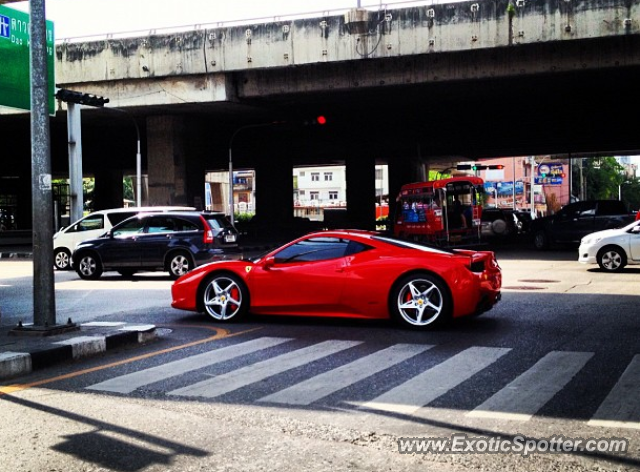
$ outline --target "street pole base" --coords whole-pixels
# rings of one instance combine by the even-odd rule
[[[57,335],[69,332],[80,330],[80,326],[70,321],[64,325],[42,326],[30,325],[24,326],[21,321],[15,328],[11,329],[8,333],[9,336],[38,336],[43,337]]]

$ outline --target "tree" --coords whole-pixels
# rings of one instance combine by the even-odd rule
[[[574,188],[579,188],[581,184],[583,192],[573,192],[577,195],[581,195],[585,199],[616,199],[620,196],[630,209],[640,209],[640,182],[638,178],[630,179],[626,176],[624,167],[613,157],[600,157],[596,158],[582,159],[573,166],[573,176]]]

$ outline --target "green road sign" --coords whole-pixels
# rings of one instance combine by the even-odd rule
[[[30,97],[30,64],[29,14],[0,5],[0,105],[27,110],[31,110]],[[54,55],[55,51],[53,22],[46,20],[47,69],[48,73],[48,101],[49,111],[51,115],[55,114],[55,105],[54,90],[55,86],[54,65]]]

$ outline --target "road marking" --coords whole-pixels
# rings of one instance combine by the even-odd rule
[[[587,425],[594,426],[617,427],[625,428],[640,429],[640,397],[638,393],[640,390],[640,355],[635,355],[616,384],[605,399]]]
[[[434,347],[434,345],[400,344],[395,345],[366,356],[348,364],[316,376],[285,389],[259,399],[258,401],[299,405],[308,405],[320,399],[394,365]]]
[[[427,370],[370,401],[360,405],[360,408],[379,410],[402,414],[411,414],[449,391],[493,363],[512,349],[506,348],[471,347],[449,359]]]
[[[81,370],[58,376],[24,384],[16,384],[5,386],[0,386],[0,396],[4,394],[8,394],[51,383],[62,380],[73,378],[90,373],[130,363],[198,345],[203,344],[224,338],[237,336],[251,332],[262,328],[254,328],[231,334],[228,330],[214,327],[198,325],[162,325],[159,327],[174,328],[200,328],[215,331],[216,334],[200,340],[169,348],[111,363],[88,369]]]
[[[533,366],[487,400],[466,415],[470,417],[506,419],[520,421],[527,421],[545,404],[569,382],[594,354],[590,352],[575,352],[553,351],[546,355]]]
[[[351,341],[330,340],[303,348],[263,361],[178,389],[168,392],[169,395],[194,396],[213,398],[263,380],[267,378],[339,352],[362,343],[362,341]]]
[[[86,389],[121,393],[130,393],[140,387],[205,367],[217,364],[251,353],[281,344],[292,340],[292,338],[262,337],[241,343],[228,346],[150,368],[117,377],[86,387]]]

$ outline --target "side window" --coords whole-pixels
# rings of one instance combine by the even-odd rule
[[[582,201],[583,205],[580,210],[579,217],[583,217],[586,218],[595,216],[596,212],[596,203],[594,202],[583,202]]]
[[[357,254],[368,250],[372,247],[355,241],[349,241],[345,255],[346,256]]]
[[[173,218],[174,227],[174,231],[199,231],[201,228],[195,223],[182,218]]]
[[[75,225],[69,229],[69,232],[80,232],[92,230],[99,230],[104,228],[104,215],[96,215],[94,216],[89,216],[81,220]]]
[[[604,216],[618,215],[625,214],[627,211],[623,208],[621,208],[620,201],[614,200],[604,201],[598,203],[597,214]]]
[[[275,259],[275,263],[304,262],[309,262],[333,259],[342,257],[346,255],[349,241],[338,238],[321,237],[304,240],[286,248],[276,254]]]
[[[156,216],[148,218],[147,228],[146,233],[167,233],[175,231],[174,219],[170,217],[162,216]]]
[[[113,213],[107,214],[107,217],[113,227],[115,225],[136,214],[136,212],[117,212]]]
[[[130,236],[134,234],[142,233],[144,229],[145,219],[134,218],[129,221],[124,222],[112,230],[112,235],[115,237],[125,237]]]

